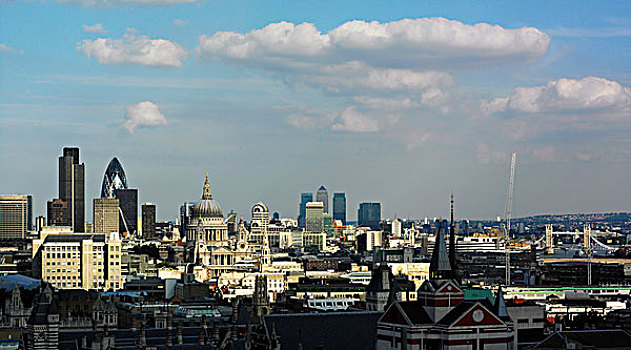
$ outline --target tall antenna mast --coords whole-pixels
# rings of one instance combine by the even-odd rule
[[[514,191],[514,184],[516,161],[516,153],[513,151],[511,159],[511,166],[510,171],[509,186],[506,205],[505,212],[506,225],[504,226],[505,252],[506,256],[505,259],[506,265],[505,270],[506,274],[505,278],[506,284],[508,287],[510,284],[511,273],[510,268],[510,247],[509,243],[510,237],[511,220],[512,212],[512,206]]]

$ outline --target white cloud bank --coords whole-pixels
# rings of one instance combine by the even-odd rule
[[[482,110],[487,114],[510,111],[522,113],[565,112],[595,112],[603,110],[618,111],[631,109],[631,89],[617,82],[597,77],[587,77],[579,80],[571,79],[562,79],[551,81],[544,85],[540,86],[516,88],[510,96],[487,100],[481,102]]]
[[[100,23],[96,23],[92,25],[83,25],[83,29],[85,32],[92,33],[104,33],[106,32],[102,24]]]
[[[130,133],[134,133],[137,127],[152,127],[166,125],[167,123],[166,117],[160,112],[158,106],[152,102],[148,101],[143,101],[135,105],[129,106],[126,109],[126,119],[121,126]]]
[[[406,68],[433,66],[454,66],[478,64],[518,63],[542,56],[547,50],[551,37],[535,28],[529,27],[510,29],[484,23],[472,25],[442,18],[420,18],[416,19],[404,19],[387,23],[358,21],[347,22],[323,35],[312,23],[297,24],[286,22],[273,23],[245,34],[233,32],[218,32],[210,36],[200,35],[197,54],[204,59],[221,60],[233,62],[246,61],[264,66],[283,67],[300,67],[314,62],[325,63],[338,63],[353,60],[362,60],[377,67],[390,65]]]
[[[128,30],[123,39],[118,39],[100,38],[93,40],[84,40],[77,44],[77,51],[88,57],[95,57],[100,64],[135,64],[147,66],[181,67],[183,61],[187,58],[188,52],[177,43],[163,39],[150,39],[145,36],[138,37],[134,34],[134,30]]]

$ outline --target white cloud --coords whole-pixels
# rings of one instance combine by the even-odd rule
[[[490,150],[488,146],[484,143],[479,143],[476,154],[476,158],[480,164],[496,163],[500,163],[505,162],[507,158],[505,152],[494,150]]]
[[[9,45],[4,44],[0,43],[0,53],[17,53],[21,55],[22,55],[25,53],[21,50],[17,51],[15,48]]]
[[[517,87],[508,98],[499,98],[488,101],[482,101],[481,107],[490,113],[510,111],[525,113],[560,112],[569,112],[603,110],[631,110],[631,89],[622,85],[617,82],[597,77],[587,77],[579,80],[569,79],[562,79],[551,81],[545,85],[532,87]]]
[[[225,60],[231,62],[248,61],[268,68],[272,67],[276,69],[319,63],[336,63],[361,59],[371,65],[395,65],[401,68],[414,68],[431,66],[458,66],[476,64],[514,63],[526,61],[542,56],[546,52],[550,39],[548,35],[532,27],[508,29],[483,23],[472,25],[442,18],[420,18],[416,19],[405,19],[386,23],[358,21],[347,22],[325,34],[321,33],[312,23],[295,24],[286,22],[273,23],[245,34],[233,32],[218,32],[211,36],[200,35],[197,54],[204,59]]]
[[[96,23],[92,25],[83,25],[83,29],[85,32],[94,33],[104,33],[106,32],[102,24],[100,23]]]
[[[188,52],[177,43],[163,39],[150,39],[145,36],[136,37],[133,30],[128,30],[123,39],[110,39],[100,38],[93,40],[84,40],[77,44],[77,51],[88,57],[95,57],[100,64],[135,64],[149,66],[180,67],[188,55]]]
[[[392,69],[374,68],[369,66],[362,62],[356,61],[352,61],[343,64],[324,66],[320,73],[311,78],[313,81],[325,84],[332,87],[357,88],[366,88],[376,90],[421,90],[433,87],[451,85],[453,81],[452,77],[448,73],[437,71],[426,71],[422,72],[405,69]]]
[[[0,43],[0,52],[4,53],[13,52],[15,49],[9,45],[3,44]]]
[[[88,7],[100,7],[123,6],[167,6],[179,4],[196,2],[198,0],[57,0],[57,2]]]
[[[180,26],[184,26],[188,24],[188,21],[183,20],[179,19],[174,19],[173,22],[174,25]]]
[[[143,101],[135,105],[129,106],[126,109],[126,119],[121,126],[130,133],[134,133],[137,127],[153,127],[167,124],[167,121],[165,117],[159,110],[158,106],[152,102],[148,101]]]
[[[365,96],[354,96],[354,101],[372,109],[406,109],[420,106],[420,104],[416,102],[409,98],[398,99],[396,98],[388,98]]]
[[[343,110],[337,119],[337,120],[331,127],[332,130],[337,131],[345,131],[365,133],[378,131],[386,128],[397,121],[397,116],[391,115],[380,116],[360,112],[355,106],[350,106]]]
[[[552,146],[544,146],[546,147],[536,148],[532,150],[533,157],[537,160],[543,162],[551,163],[556,161],[556,148]]]

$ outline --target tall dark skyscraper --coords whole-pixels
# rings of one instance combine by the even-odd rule
[[[345,193],[334,193],[333,198],[333,220],[341,220],[346,225],[346,198]]]
[[[298,226],[300,228],[304,228],[306,223],[306,204],[313,201],[313,194],[311,193],[301,193],[301,200],[299,204]]]
[[[128,232],[133,234],[137,232],[138,206],[138,189],[115,189],[115,198],[119,199],[121,214],[119,218],[119,232]]]
[[[156,222],[156,206],[150,203],[146,203],[141,206],[142,216],[142,234],[145,239],[151,238],[155,237],[156,233],[156,228],[155,230]]]
[[[67,147],[63,149],[63,154],[59,159],[59,198],[67,203],[68,216],[71,224],[75,232],[84,232],[85,212],[85,179],[84,164],[79,162],[79,148],[73,147]]]
[[[358,210],[358,226],[370,227],[373,229],[379,229],[379,225],[381,220],[381,204],[376,202],[374,203],[360,203]]]
[[[328,199],[328,192],[326,188],[322,185],[318,190],[316,196],[316,202],[321,202],[323,203],[323,207],[324,213],[328,213],[329,212],[328,207],[329,200]]]

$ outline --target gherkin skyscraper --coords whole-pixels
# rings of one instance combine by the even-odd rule
[[[101,198],[113,198],[119,200],[119,208],[120,213],[119,232],[128,232],[133,234],[137,231],[138,213],[138,190],[129,188],[124,170],[119,160],[115,156],[109,163],[105,172],[102,185]]]
[[[126,189],[128,188],[126,176],[121,164],[115,156],[109,163],[105,172],[102,185],[101,198],[116,198],[115,190],[120,189]]]

